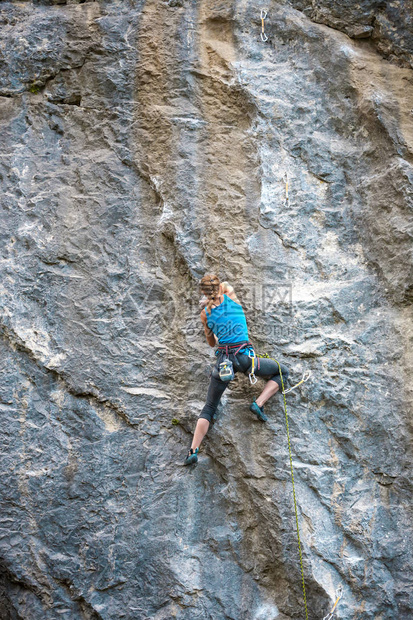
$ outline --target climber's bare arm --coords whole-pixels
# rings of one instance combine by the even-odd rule
[[[218,340],[212,330],[208,327],[207,323],[207,319],[205,309],[203,309],[200,316],[201,316],[201,320],[204,326],[204,329],[206,337],[208,344],[212,347],[214,347],[218,341]]]
[[[220,294],[224,294],[224,293],[234,301],[239,304],[240,304],[240,302],[235,293],[234,289],[229,283],[225,281],[220,284]]]

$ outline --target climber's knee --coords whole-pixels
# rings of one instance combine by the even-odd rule
[[[280,365],[284,387],[284,389],[287,385],[289,375],[289,371],[287,367],[281,364]],[[282,392],[283,387],[280,374],[281,373],[277,372],[278,373],[271,377],[271,380],[277,383],[279,387],[279,388]]]
[[[198,419],[204,419],[211,423],[215,412],[216,408],[215,409],[211,406],[204,406],[204,407],[200,414]]]

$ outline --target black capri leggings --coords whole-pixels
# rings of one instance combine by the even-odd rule
[[[224,354],[219,354],[217,362],[212,371],[206,401],[199,417],[205,419],[211,422],[221,398],[225,390],[230,382],[224,382],[219,377],[219,364],[224,358]],[[267,377],[276,382],[282,391],[281,378],[278,365],[274,360],[266,358],[259,358],[260,368],[257,368],[257,359],[256,357],[254,371],[256,376],[263,377]],[[227,357],[232,361],[234,369],[234,373],[240,372],[247,373],[251,372],[252,363],[251,359],[248,355],[239,353],[236,356],[230,353]],[[289,373],[288,368],[280,363],[284,386],[286,389]]]

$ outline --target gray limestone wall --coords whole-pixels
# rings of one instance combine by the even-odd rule
[[[181,467],[206,395],[214,354],[205,341],[199,315],[198,279],[208,270],[231,282],[242,302],[256,351],[271,354],[289,367],[293,384],[309,369],[312,378],[287,397],[309,619],[320,620],[331,610],[339,583],[344,587],[336,619],[407,620],[413,617],[412,564],[412,341],[413,258],[412,229],[413,131],[412,0],[347,2],[269,1],[264,7],[250,0],[198,0],[0,1],[0,294],[0,410],[1,416],[0,615],[3,620],[196,620],[303,620],[304,612],[283,403],[279,393],[265,407],[270,420],[262,425],[247,408],[264,383],[251,387],[245,376],[237,376],[224,394],[217,419],[203,443],[196,467]],[[260,8],[266,8],[266,43],[261,40]]]

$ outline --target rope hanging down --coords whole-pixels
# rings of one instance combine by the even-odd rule
[[[260,357],[272,359],[278,364],[279,372],[281,380],[284,405],[286,426],[287,434],[288,446],[290,465],[292,484],[293,496],[297,534],[299,554],[301,572],[301,576],[306,620],[308,620],[308,614],[303,566],[301,544],[299,526],[297,505],[295,489],[294,476],[293,468],[291,447],[289,429],[287,406],[285,394],[283,378],[280,364],[277,359],[271,358],[266,354],[257,356]]]
[[[257,354],[257,357],[272,359],[278,364],[282,387],[282,392],[284,403],[285,416],[289,456],[292,484],[294,506],[300,563],[302,586],[306,620],[308,620],[308,611],[306,595],[300,534],[298,518],[297,502],[296,498],[294,476],[289,428],[287,407],[285,395],[290,392],[309,379],[311,375],[310,371],[305,372],[301,380],[296,384],[287,390],[284,389],[284,383],[280,363],[266,354],[261,355]],[[342,586],[340,585],[336,594],[336,600],[331,611],[323,620],[332,620],[339,601],[342,596]],[[265,26],[264,21],[267,16],[267,10],[261,9],[260,17],[261,19],[261,40],[265,42],[269,39],[265,33]],[[289,180],[287,171],[284,176],[285,188],[285,207],[288,203],[289,199]],[[253,385],[257,380],[254,373],[254,356],[252,356],[252,369],[249,378]]]

